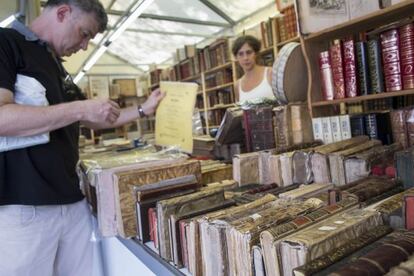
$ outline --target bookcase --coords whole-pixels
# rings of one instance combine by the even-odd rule
[[[169,68],[162,70],[153,68],[150,72],[149,77],[150,81],[149,92],[159,87],[159,81],[172,81],[195,82],[199,84],[200,88],[196,101],[196,107],[200,112],[200,116],[202,120],[205,134],[208,134],[210,129],[219,127],[226,109],[235,105],[234,83],[242,76],[242,70],[234,58],[231,52],[231,47],[234,37],[222,37],[201,49],[197,49],[194,45],[187,45],[177,50],[176,56],[177,60],[176,64]],[[281,10],[281,15],[270,18],[249,29],[242,31],[241,35],[251,34],[261,40],[262,44],[262,48],[258,55],[258,62],[259,64],[271,67],[280,49],[288,42],[300,42],[296,23],[297,17],[293,5],[289,5]]]
[[[306,36],[301,37],[301,43],[305,58],[308,70],[308,77],[309,81],[307,94],[308,98],[308,106],[312,117],[320,117],[324,116],[337,115],[343,111],[345,106],[354,103],[366,103],[374,100],[414,95],[414,89],[389,92],[382,91],[381,93],[358,96],[350,98],[328,100],[324,100],[322,94],[322,89],[319,65],[318,66],[319,57],[319,53],[329,49],[330,41],[343,38],[352,35],[356,36],[360,33],[380,28],[412,16],[414,12],[414,1],[408,0],[369,14]]]

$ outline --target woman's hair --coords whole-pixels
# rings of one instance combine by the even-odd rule
[[[243,45],[247,43],[253,49],[255,53],[258,53],[259,52],[261,47],[261,43],[260,40],[259,40],[253,36],[249,35],[243,35],[245,36],[238,37],[234,42],[232,48],[232,52],[234,56],[236,56],[238,52],[242,47]]]

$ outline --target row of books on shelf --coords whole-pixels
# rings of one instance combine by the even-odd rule
[[[214,73],[215,74],[207,74],[205,77],[205,85],[207,89],[230,83],[233,81],[232,72],[231,68],[227,68],[229,69],[219,71]]]
[[[414,88],[414,72],[413,68],[414,60],[414,23],[410,23],[399,26],[380,32],[378,36],[373,30],[366,40],[366,34],[360,34],[359,41],[355,41],[355,37],[348,37],[341,40],[339,39],[334,40],[329,48],[319,54],[319,65],[321,77],[322,97],[325,100],[341,99],[363,95],[404,90]]]
[[[315,140],[321,140],[326,144],[341,141],[355,136],[366,135],[372,139],[376,139],[381,140],[383,144],[390,144],[394,142],[398,142],[405,148],[409,147],[414,145],[414,107],[408,107],[402,109],[394,110],[387,112],[383,112],[353,115],[344,115],[315,118],[312,119],[313,133]]]
[[[209,107],[213,107],[216,105],[222,105],[229,104],[234,102],[233,88],[231,87],[227,89],[222,89],[214,92],[210,92],[207,97],[208,99],[208,105]]]

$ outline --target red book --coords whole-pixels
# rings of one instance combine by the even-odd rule
[[[400,55],[401,69],[403,89],[410,89],[414,88],[414,23],[409,23],[409,24],[399,27],[400,47]]]
[[[384,71],[385,82],[386,90],[387,92],[392,91],[398,91],[403,89],[402,84],[400,63],[399,34],[397,29],[392,29],[384,32],[380,35],[382,51],[382,55]]]
[[[345,98],[345,82],[343,68],[344,68],[342,50],[342,44],[340,40],[335,40],[329,50],[330,60],[332,68],[334,91],[335,91],[334,96],[335,99],[340,99]]]
[[[409,194],[404,196],[404,206],[403,208],[404,212],[405,228],[408,230],[414,230],[414,194]]]
[[[334,89],[333,74],[330,59],[329,53],[328,51],[324,51],[319,54],[319,64],[321,80],[321,84],[323,99],[326,100],[333,100],[335,92]]]
[[[345,89],[346,95],[346,97],[354,97],[358,96],[357,79],[357,74],[356,63],[355,52],[354,41],[351,37],[351,39],[348,39],[343,42],[344,62]]]

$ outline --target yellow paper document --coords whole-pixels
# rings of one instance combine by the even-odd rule
[[[156,114],[155,137],[155,141],[157,145],[168,146],[179,146],[182,151],[190,153],[192,152],[193,145],[192,128],[192,119],[196,98],[198,87],[197,83],[171,82],[160,82],[160,90],[166,93],[165,98],[160,103],[157,109]]]

